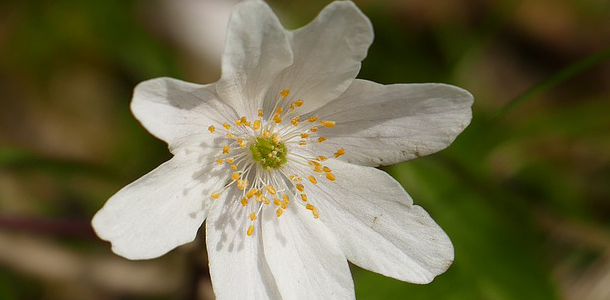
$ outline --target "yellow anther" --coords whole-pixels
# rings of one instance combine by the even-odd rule
[[[255,129],[255,130],[260,128],[261,124],[261,120],[259,119],[258,119],[254,121],[253,125],[253,129]]]
[[[274,195],[276,194],[276,190],[275,187],[271,186],[273,185],[268,185],[267,184],[266,189],[270,194]]]
[[[256,189],[256,195],[260,197],[261,195],[262,197],[263,191],[259,189]]]
[[[332,172],[332,169],[328,168],[330,167],[324,166],[323,169],[324,172]]]
[[[319,131],[318,130],[318,127],[316,126],[312,126],[314,127],[310,128],[310,131],[315,132]]]
[[[315,219],[318,219],[320,214],[318,208],[316,207],[315,206],[312,210],[313,215]]]
[[[246,197],[242,197],[241,199],[241,203],[244,207],[245,206],[248,204],[248,201]]]
[[[283,97],[289,96],[287,95],[290,93],[290,89],[284,89],[280,91],[280,95]]]
[[[258,117],[263,117],[263,109],[259,109],[258,112]]]
[[[316,159],[320,161],[324,161],[328,158],[325,156],[319,155],[321,156],[317,156]]]
[[[263,203],[267,205],[270,204],[270,200],[266,197],[263,196],[262,199]]]
[[[319,118],[315,115],[308,118],[309,123],[310,122],[314,122]]]
[[[316,182],[317,184],[317,180],[313,175],[309,175],[308,178],[311,182],[315,184]]]
[[[232,158],[228,158],[226,159],[228,163],[233,163],[234,161],[234,159]]]
[[[314,171],[317,172],[321,172],[323,171],[322,166],[318,165],[317,164],[314,168]]]
[[[248,180],[246,179],[242,179],[244,180],[238,180],[238,185],[237,183],[238,188],[244,190],[246,189],[248,185]]]
[[[335,181],[336,179],[335,175],[333,173],[329,172],[326,173],[326,178],[332,181]]]
[[[230,129],[231,127],[232,126],[228,123],[227,122],[223,123],[223,125],[226,129]]]
[[[287,203],[286,202],[282,202],[281,204],[281,208],[283,209],[287,209]]]
[[[217,158],[217,162],[218,164],[222,164],[224,160],[221,158]]]
[[[289,203],[289,199],[290,200],[288,195],[286,194],[284,194],[283,197],[283,199],[285,203]]]
[[[248,228],[247,233],[248,236],[251,236],[252,235],[254,230],[254,226],[252,225],[251,224]]]
[[[280,217],[283,213],[283,209],[281,208],[279,208],[276,212],[277,217]]]
[[[273,134],[272,138],[273,142],[277,144],[278,142],[279,144],[279,136],[276,132],[275,134]]]
[[[215,126],[214,125],[210,125],[208,128],[208,129],[211,133],[215,132]]]
[[[249,126],[250,124],[250,122],[248,122],[246,117],[244,116],[242,116],[240,120],[242,125]]]
[[[230,146],[228,145],[224,145],[223,148],[223,154],[228,154],[230,149]]]
[[[277,108],[277,110],[276,114],[278,114],[278,115],[282,113],[284,108],[280,106],[280,107]]]
[[[246,141],[242,139],[238,139],[237,141],[239,145],[239,146],[243,148],[247,146],[247,142]]]
[[[236,125],[242,125],[242,123],[241,119],[236,119],[235,121]]]
[[[345,154],[345,152],[344,148],[341,148],[337,150],[338,151],[334,153],[334,157],[338,157],[344,154]]]
[[[302,133],[301,134],[301,138],[305,138],[309,137],[310,134],[308,132],[304,132]]]
[[[302,141],[299,141],[299,145],[305,145],[308,143],[304,140],[300,140]]]
[[[270,136],[270,131],[267,129],[266,128],[263,132],[263,136],[266,138],[269,138]]]
[[[235,138],[235,134],[230,132],[231,133],[227,133],[227,137],[231,138]]]
[[[304,101],[303,99],[299,99],[293,102],[296,107],[298,107],[303,106],[301,105],[305,102]]]
[[[238,180],[240,176],[239,172],[236,172],[232,173],[232,177],[231,175],[232,180]]]
[[[211,194],[212,198],[216,199],[219,198],[221,193],[219,192],[215,192]]]
[[[336,122],[334,121],[327,120],[323,120],[319,122],[321,123],[326,127],[332,127],[336,125]]]
[[[296,183],[296,188],[300,191],[302,192],[304,189],[304,185],[299,183],[297,185]]]
[[[274,204],[276,205],[280,205],[281,203],[281,199],[277,198],[274,198]]]
[[[257,219],[256,213],[252,212],[250,214],[250,219],[253,221]]]
[[[254,188],[250,189],[246,194],[246,195],[248,199],[255,195],[258,191],[258,189]]]
[[[326,136],[322,136],[318,138],[318,142],[322,142],[326,140]]]
[[[231,169],[236,170],[237,168],[238,167],[234,164],[233,163],[230,167]]]
[[[312,160],[311,161],[310,159],[309,164],[312,164],[316,166],[321,166],[321,165],[318,161]]]
[[[304,193],[302,193],[300,194],[302,201],[306,202],[307,200],[307,195]]]
[[[295,126],[297,126],[299,124],[300,116],[298,115],[296,116],[291,120],[291,124]]]
[[[273,120],[277,123],[281,123],[283,119],[281,118],[279,114],[275,114]]]
[[[309,203],[306,205],[306,209],[311,210],[312,210],[316,207],[315,206]]]

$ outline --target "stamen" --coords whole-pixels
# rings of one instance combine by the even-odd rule
[[[344,148],[339,148],[335,154],[334,152],[334,155],[336,158],[341,156],[342,155],[346,154],[345,153],[345,152]]]
[[[210,125],[208,128],[208,129],[210,132],[211,133],[215,132],[215,126],[214,125]]]
[[[309,123],[310,122],[314,122],[319,118],[315,115],[308,118]]]
[[[315,184],[317,183],[317,179],[312,175],[309,175],[308,178],[311,182]]]
[[[248,201],[246,197],[242,197],[241,199],[241,203],[244,207],[245,206],[248,204]]]
[[[319,121],[326,127],[331,127],[335,126],[336,122],[335,121],[325,120],[321,120],[323,121]]]
[[[240,176],[239,172],[234,172],[232,175],[232,180],[238,180]]]
[[[259,109],[258,112],[258,117],[263,117],[263,109]]]
[[[219,192],[215,192],[211,194],[212,198],[217,199],[219,198],[221,193]]]
[[[228,130],[232,127],[231,126],[229,123],[225,122],[224,124],[223,122],[223,126]]]
[[[329,172],[326,173],[326,178],[332,181],[335,181],[336,179],[335,175],[333,173]]]
[[[258,129],[261,127],[261,121],[262,120],[258,119],[256,120],[255,120],[253,125],[253,129],[257,130]]]
[[[322,136],[318,138],[318,142],[322,142],[326,140],[326,136]]]
[[[228,154],[230,149],[230,145],[224,145],[223,148],[223,154]]]
[[[300,194],[302,201],[306,202],[307,200],[307,195],[304,193],[302,193]]]
[[[287,95],[290,93],[290,89],[284,89],[280,91],[280,95],[283,97],[289,96]]]
[[[250,236],[252,235],[254,230],[254,226],[252,225],[250,225],[247,231],[247,235]]]
[[[276,212],[277,217],[280,217],[283,213],[283,209],[281,208],[279,208]]]
[[[250,212],[250,219],[253,221],[257,219],[256,213],[252,212],[251,214]]]

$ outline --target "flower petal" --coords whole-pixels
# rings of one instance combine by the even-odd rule
[[[266,260],[277,282],[278,287],[284,299],[355,299],[353,284],[347,261],[332,233],[322,222],[313,218],[312,214],[298,203],[292,203],[281,217],[277,218],[275,210],[268,207],[263,208],[263,241]]]
[[[384,172],[374,168],[358,166],[335,159],[330,159],[325,162],[333,171],[336,176],[335,182],[321,181],[309,190],[310,198],[318,204],[320,212],[320,218],[334,233],[348,259],[354,264],[381,274],[401,280],[416,283],[428,283],[437,275],[443,273],[451,264],[454,256],[452,243],[446,234],[422,208],[412,204],[412,200],[399,183]]]
[[[260,233],[255,232],[253,236],[246,236],[247,227],[245,220],[247,220],[246,210],[236,203],[229,204],[230,200],[223,202],[218,202],[210,209],[210,213],[206,223],[206,241],[209,260],[210,272],[216,299],[223,300],[243,299],[260,300],[269,299],[278,300],[282,299],[277,288],[275,281],[263,254],[262,239]]]
[[[294,63],[282,73],[276,82],[276,87],[270,89],[266,98],[269,102],[275,104],[279,91],[286,88],[291,89],[290,94],[297,98],[304,99],[304,105],[300,108],[300,112],[304,113],[315,109],[336,98],[347,89],[360,70],[361,62],[366,56],[369,47],[373,40],[373,28],[368,18],[350,1],[335,1],[325,7],[315,19],[307,25],[292,32],[290,41],[294,55]]]
[[[383,85],[364,80],[355,80],[348,90],[336,100],[318,110],[319,118],[337,121],[333,128],[325,128],[324,134],[329,139],[318,147],[332,154],[339,148],[345,148],[346,154],[340,158],[353,163],[367,166],[390,165],[440,151],[450,145],[457,136],[470,123],[473,98],[468,91],[447,84],[407,84]]]
[[[238,116],[232,109],[221,101],[216,94],[214,85],[201,85],[170,78],[156,78],[141,83],[136,86],[131,106],[132,111],[136,117],[152,134],[168,143],[171,151],[174,152],[178,148],[186,146],[207,145],[213,145],[211,136],[206,128],[212,124],[221,124],[226,120],[233,120]]]
[[[249,0],[241,3],[236,6],[230,18],[227,36],[222,63],[222,77],[217,83],[217,90],[222,99],[232,106],[241,115],[254,116],[256,111],[261,107],[264,94],[278,74],[285,68],[291,64],[293,58],[288,39],[288,34],[267,4],[258,0]]]
[[[188,153],[182,152],[154,170],[128,185],[112,196],[93,218],[92,224],[99,237],[112,243],[112,248],[115,253],[130,259],[145,259],[158,257],[178,246],[191,241],[195,238],[197,231],[207,214],[206,199],[210,198],[212,191],[221,187],[228,178],[226,171],[220,166],[212,162],[201,161],[208,156],[204,153]]]

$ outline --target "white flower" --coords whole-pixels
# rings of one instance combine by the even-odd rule
[[[100,237],[111,242],[115,253],[131,259],[154,258],[194,239],[201,224],[206,220],[206,236],[212,282],[218,299],[354,299],[353,285],[347,262],[403,281],[426,283],[447,269],[453,260],[453,248],[450,239],[422,208],[412,204],[412,199],[394,179],[373,166],[393,164],[438,151],[448,146],[470,121],[473,98],[466,90],[443,84],[407,84],[383,85],[355,78],[373,38],[372,25],[351,1],[338,1],[327,6],[313,22],[292,32],[284,29],[269,7],[260,0],[249,0],[237,5],[230,19],[220,81],[213,84],[199,85],[168,78],[149,79],[136,87],[132,104],[133,113],[151,133],[168,143],[174,158],[116,193],[94,217],[93,226]]]

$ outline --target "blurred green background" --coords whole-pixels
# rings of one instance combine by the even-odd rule
[[[518,300],[528,299],[610,300],[610,49],[610,2],[606,0],[438,0],[364,0],[355,2],[372,20],[376,36],[359,77],[383,83],[410,82],[445,82],[463,87],[475,94],[474,121],[450,148],[434,155],[386,168],[448,233],[455,245],[456,262],[430,285],[409,284],[353,267],[357,297],[361,300],[385,299]],[[215,82],[219,75],[219,36],[232,2],[204,0],[41,0],[0,1],[0,299],[213,299],[202,238],[157,260],[132,262],[113,255],[108,244],[97,239],[89,227],[90,218],[112,194],[170,157],[165,144],[148,134],[128,111],[132,90],[138,82],[162,75],[200,83]],[[312,19],[329,1],[275,1],[269,2],[288,28],[298,28]]]

